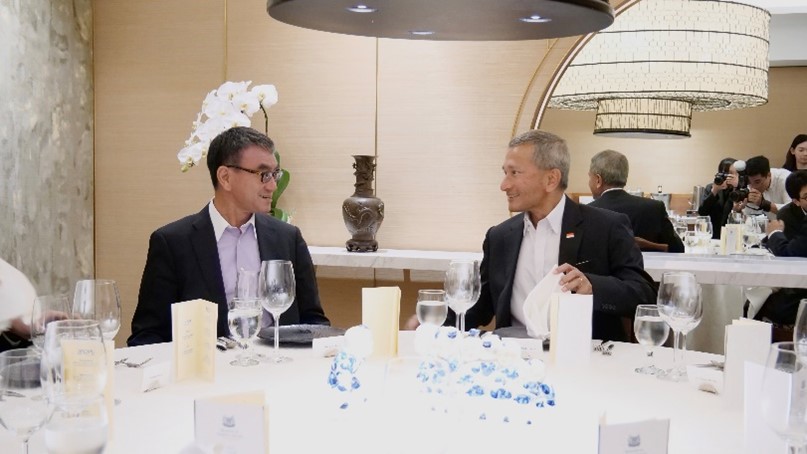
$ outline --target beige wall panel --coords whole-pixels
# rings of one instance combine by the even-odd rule
[[[353,154],[374,154],[375,82],[376,39],[348,36],[309,30],[290,26],[274,20],[266,12],[266,0],[228,1],[228,55],[227,76],[229,80],[251,80],[255,83],[273,83],[279,91],[279,102],[269,110],[270,119],[269,134],[276,142],[282,158],[282,166],[292,171],[292,181],[280,201],[280,206],[294,212],[294,223],[302,229],[307,242],[313,245],[341,246],[350,236],[345,228],[341,213],[342,201],[353,193]],[[262,114],[253,116],[255,127],[262,129]]]
[[[769,79],[769,103],[760,107],[731,111],[697,112],[693,115],[691,138],[674,140],[616,139],[593,136],[594,112],[578,112],[549,109],[540,127],[568,139],[572,157],[570,192],[589,192],[587,174],[591,157],[597,152],[609,148],[623,152],[629,159],[631,166],[628,188],[640,188],[646,192],[655,191],[658,185],[662,185],[665,192],[691,193],[693,185],[704,185],[712,181],[719,160],[729,156],[743,160],[762,153],[768,157],[774,167],[781,166],[790,143],[797,134],[807,132],[804,120],[804,104],[807,99],[807,67],[771,68]]]
[[[105,0],[94,2],[95,30],[96,131],[95,142],[96,166],[96,261],[97,277],[116,279],[120,287],[123,309],[123,323],[117,341],[120,346],[130,334],[130,321],[136,304],[138,287],[147,251],[149,234],[158,227],[200,209],[211,196],[209,178],[205,170],[197,169],[185,175],[180,173],[176,154],[189,134],[192,123],[206,93],[221,84],[223,72],[223,1],[175,0],[168,2],[153,0],[131,1]]]
[[[378,238],[381,246],[387,248],[465,250],[481,250],[481,243],[487,228],[504,220],[508,215],[505,198],[499,190],[503,157],[520,103],[536,65],[546,51],[546,44],[540,41],[505,43],[460,43],[381,40],[379,69],[379,98],[378,195],[385,201],[386,217]]]

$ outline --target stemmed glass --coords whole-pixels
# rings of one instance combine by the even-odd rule
[[[57,405],[63,402],[88,401],[102,395],[106,382],[107,368],[105,347],[99,323],[94,320],[62,320],[53,322],[47,325],[42,353],[41,370],[42,385],[49,401]]]
[[[0,425],[12,432],[21,440],[24,454],[28,454],[28,441],[31,435],[44,425],[50,416],[51,411],[47,401],[44,397],[40,377],[40,368],[41,356],[37,351],[29,349],[15,349],[0,353]]]
[[[762,417],[771,429],[785,441],[789,454],[807,453],[807,390],[807,370],[804,365],[799,359],[792,341],[771,344],[762,382],[761,397],[761,411]]]
[[[447,300],[449,306],[457,315],[457,327],[461,332],[465,332],[465,314],[476,302],[480,296],[481,288],[481,281],[479,265],[479,261],[452,261],[446,274],[444,285]]]
[[[232,301],[228,302],[228,325],[232,336],[238,343],[242,350],[237,359],[230,362],[231,365],[245,367],[259,364],[257,360],[249,354],[250,341],[257,335],[260,328],[262,311],[261,303],[258,294],[258,285],[259,279],[258,272],[241,269],[238,273],[236,287],[236,293]]]
[[[31,332],[31,340],[36,350],[41,352],[44,342],[45,331],[47,324],[53,321],[66,319],[70,317],[69,302],[67,296],[62,294],[56,295],[44,295],[36,297],[34,301],[30,326]]]
[[[743,226],[743,242],[746,251],[747,251],[754,247],[759,245],[761,241],[760,235],[762,233],[756,221],[752,216],[748,216]]]
[[[803,364],[807,364],[807,299],[802,299],[800,302],[794,327],[793,341],[799,358]]]
[[[102,453],[107,444],[108,434],[108,419],[107,408],[103,397],[98,397],[87,401],[60,401],[55,404],[53,413],[45,429],[45,445],[48,452],[63,454],[73,454]]]
[[[259,283],[259,291],[262,306],[273,316],[274,332],[274,354],[270,359],[276,363],[293,361],[290,357],[279,355],[279,333],[280,317],[292,304],[295,298],[296,286],[293,265],[290,261],[283,260],[262,261]]]
[[[636,338],[645,350],[649,364],[635,369],[636,373],[656,375],[660,370],[655,366],[652,359],[655,347],[662,345],[668,339],[670,327],[660,316],[658,305],[639,305],[636,309],[634,323],[634,330]]]
[[[663,373],[657,373],[658,377],[672,381],[684,381],[687,377],[684,361],[686,346],[686,334],[697,326],[702,315],[701,288],[692,272],[666,272],[662,276],[658,292],[657,303],[661,318],[669,324],[674,334],[674,353],[673,368]]]
[[[81,319],[94,320],[98,322],[105,340],[113,340],[120,328],[121,306],[119,293],[115,281],[102,279],[88,280],[80,280],[76,283],[73,305],[73,317]]]
[[[712,251],[710,247],[713,236],[713,227],[711,222],[711,218],[707,216],[702,216],[697,218],[697,221],[695,225],[695,230],[697,235],[699,239],[700,246],[704,248],[706,254]]]
[[[424,289],[418,291],[418,297],[416,305],[416,314],[420,324],[429,323],[434,325],[441,326],[446,319],[448,310],[448,306],[446,302],[446,294],[444,290],[436,289]]]

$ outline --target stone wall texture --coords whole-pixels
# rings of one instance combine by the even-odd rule
[[[55,293],[71,293],[76,280],[92,276],[94,272],[93,235],[93,92],[92,55],[92,0],[3,0],[0,4],[0,256],[26,274],[40,294]]]

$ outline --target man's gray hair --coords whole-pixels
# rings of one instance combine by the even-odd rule
[[[590,172],[596,175],[600,175],[605,185],[609,186],[622,188],[626,185],[629,171],[629,164],[627,158],[622,154],[613,150],[605,150],[598,153],[591,158]]]
[[[558,169],[561,174],[560,187],[565,190],[568,185],[568,180],[570,165],[570,157],[565,140],[554,134],[538,130],[530,130],[515,137],[510,141],[508,147],[511,148],[525,144],[532,144],[534,148],[533,155],[533,162],[539,168],[545,170]]]

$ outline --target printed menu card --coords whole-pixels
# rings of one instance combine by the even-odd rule
[[[197,299],[173,304],[171,308],[172,318],[174,380],[176,382],[188,379],[198,379],[213,381],[215,376],[215,359],[218,310],[216,304],[202,299]]]
[[[563,293],[554,293],[551,298],[550,317],[550,359],[553,364],[561,366],[580,366],[589,363],[591,351],[593,302],[592,295],[582,295]]]
[[[401,291],[399,287],[380,287],[376,288],[362,288],[362,323],[371,330],[373,341],[373,357],[395,357],[398,352],[398,341]]]
[[[260,391],[256,391],[209,398],[201,398],[194,401],[195,437],[196,445],[202,448],[207,452],[215,452],[249,454],[265,454],[269,452],[269,415],[264,393]]]

